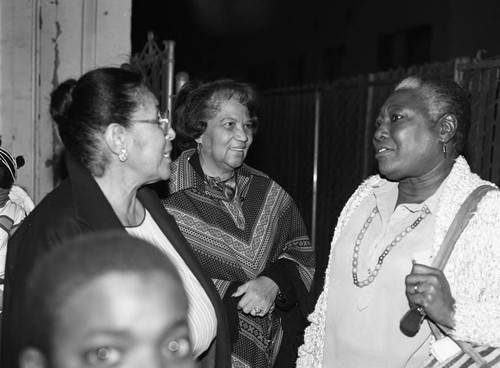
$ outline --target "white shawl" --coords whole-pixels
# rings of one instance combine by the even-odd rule
[[[480,203],[477,211],[457,242],[444,272],[456,301],[455,308],[455,319],[456,327],[451,336],[459,340],[500,347],[500,191],[489,191]],[[462,203],[475,188],[484,184],[493,184],[483,180],[471,172],[466,160],[460,156],[456,160],[452,170],[443,184],[444,188],[438,204],[434,237],[434,255],[436,254],[456,213]],[[306,329],[304,339],[305,343],[299,348],[299,357],[297,361],[297,368],[319,368],[323,366],[323,355],[330,273],[332,260],[332,250],[326,272],[324,289],[319,298],[314,311],[308,318],[311,323]],[[377,175],[369,178],[361,184],[348,201],[342,211],[335,229],[331,247],[333,249],[355,210],[360,204],[384,179]]]

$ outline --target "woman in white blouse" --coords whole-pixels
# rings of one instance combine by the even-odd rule
[[[373,141],[380,174],[370,177],[356,190],[342,211],[334,234],[324,289],[310,318],[311,323],[305,334],[305,344],[299,348],[298,368],[337,367],[359,367],[384,368],[419,367],[428,360],[430,366],[438,366],[438,360],[453,359],[460,349],[442,350],[442,343],[434,344],[428,322],[423,323],[418,333],[410,338],[400,331],[400,320],[410,306],[420,309],[429,320],[438,325],[450,338],[500,348],[500,312],[498,305],[500,298],[500,248],[498,244],[500,233],[500,195],[498,190],[492,190],[483,197],[474,216],[459,238],[443,272],[430,266],[460,206],[474,189],[484,184],[494,186],[472,173],[465,159],[460,154],[464,148],[471,117],[470,104],[465,91],[453,81],[427,77],[413,76],[400,81],[382,107],[376,121]]]
[[[155,193],[143,185],[170,178],[171,144],[175,134],[166,118],[160,113],[157,99],[144,84],[141,75],[133,71],[117,68],[102,68],[88,72],[78,80],[68,79],[52,92],[50,109],[64,146],[68,178],[49,194],[26,219],[12,240],[12,247],[7,256],[6,287],[2,344],[2,367],[15,367],[19,350],[19,326],[27,276],[38,257],[63,241],[83,233],[117,228],[148,240],[163,250],[177,267],[183,281],[189,300],[188,314],[194,358],[204,367],[230,367],[230,348],[228,327],[219,295],[210,279],[199,265],[172,217],[164,210]]]

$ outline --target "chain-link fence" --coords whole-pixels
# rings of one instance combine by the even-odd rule
[[[459,78],[462,85],[470,91],[471,97],[472,116],[470,129],[466,151],[466,155],[473,171],[477,173],[483,178],[498,184],[500,181],[500,125],[499,107],[500,99],[500,59],[493,59],[479,62],[468,63],[459,65],[457,69],[459,72]]]

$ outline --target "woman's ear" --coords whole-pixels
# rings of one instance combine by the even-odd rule
[[[19,364],[20,368],[48,368],[48,364],[47,360],[43,354],[39,350],[35,348],[30,347],[22,350],[19,360]]]
[[[456,117],[452,114],[445,114],[440,118],[438,122],[440,125],[440,140],[446,143],[453,139],[456,133],[458,124],[457,121]]]
[[[127,129],[120,124],[112,123],[106,129],[104,135],[104,140],[106,144],[112,153],[118,155],[124,150],[126,150],[126,144],[128,135],[127,133]]]

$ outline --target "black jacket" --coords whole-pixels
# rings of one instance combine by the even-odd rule
[[[5,286],[2,322],[2,342],[1,368],[17,368],[21,339],[22,302],[27,277],[37,259],[56,245],[66,239],[72,238],[80,234],[111,229],[124,229],[111,206],[90,173],[68,157],[67,161],[68,177],[60,185],[47,195],[25,220],[9,241],[5,274]],[[214,306],[217,318],[217,333],[215,349],[215,367],[231,367],[231,348],[228,324],[221,299],[212,281],[196,260],[172,216],[167,213],[154,191],[144,187],[139,190],[137,196],[140,201],[149,212],[157,224],[204,288]]]

